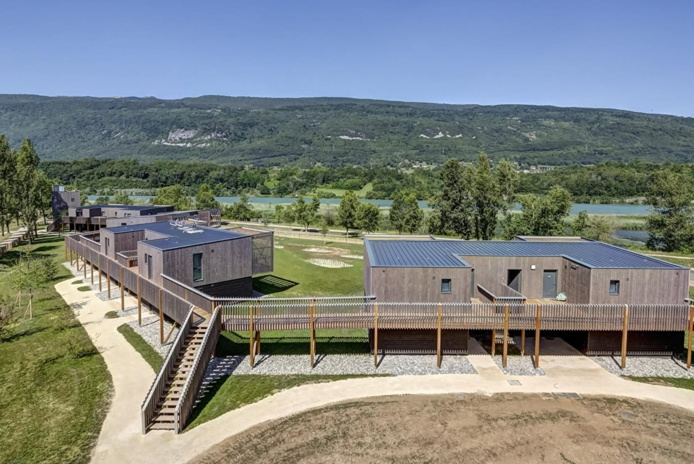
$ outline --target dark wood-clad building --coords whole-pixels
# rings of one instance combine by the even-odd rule
[[[646,304],[679,304],[689,296],[689,268],[681,266],[604,243],[574,237],[536,240],[531,237],[522,237],[514,241],[494,241],[371,239],[365,240],[364,285],[366,294],[375,296],[378,302],[494,302],[513,298],[520,303],[557,304],[561,303],[629,305]],[[619,337],[587,332],[576,338],[586,352],[605,352],[619,347]],[[637,339],[643,340],[643,346],[651,345],[655,333],[634,336],[633,351],[653,352],[652,348],[639,350]],[[670,335],[672,339],[682,337],[679,333]]]
[[[190,222],[164,222],[160,221],[101,229],[99,236],[101,253],[129,267],[137,267],[137,274],[162,287],[167,287],[165,280],[173,281],[215,297],[247,297],[252,295],[252,275],[273,271],[273,259],[272,232],[246,233],[241,230],[231,231],[199,226]],[[261,247],[256,243],[260,241],[268,246]]]

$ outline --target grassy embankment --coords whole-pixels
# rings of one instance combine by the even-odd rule
[[[123,336],[153,369],[157,374],[162,366],[164,361],[160,354],[156,351],[137,333],[127,324],[123,324],[117,329]]]
[[[309,252],[305,249],[323,247],[321,242],[276,237],[275,244],[281,248],[275,248],[275,272],[269,276],[254,277],[255,290],[277,297],[363,295],[362,276],[362,259],[336,258],[349,263],[354,267],[331,269],[308,263],[307,259],[320,258],[322,254]],[[256,402],[281,390],[308,383],[333,381],[362,376],[350,375],[235,375],[221,378],[214,383],[193,413],[190,429],[246,404]],[[340,330],[322,330],[317,333],[317,352],[322,354],[345,353],[368,354],[367,331],[359,329]],[[292,331],[270,331],[262,333],[262,354],[309,354],[309,332],[305,330]],[[220,338],[217,355],[225,356],[248,354],[249,332],[224,332]],[[345,250],[344,254],[361,255],[364,248],[360,245],[328,243],[324,246]]]
[[[34,297],[34,318],[29,320],[23,317],[23,307],[15,311],[20,318],[0,342],[0,430],[0,462],[25,463],[38,463],[88,462],[108,408],[112,386],[111,379],[104,362],[83,328],[76,319],[73,311],[62,299],[53,287],[58,281],[73,277],[61,264],[56,280],[37,290]],[[0,257],[0,295],[17,295],[11,284],[11,273],[20,251],[28,249],[26,245],[14,249]],[[61,263],[64,256],[62,237],[41,237],[33,247],[33,253],[51,257]]]

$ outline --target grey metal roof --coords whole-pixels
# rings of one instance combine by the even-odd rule
[[[202,231],[195,233],[189,233],[177,227],[173,226],[167,221],[112,227],[104,229],[116,234],[136,231],[149,230],[162,234],[168,235],[170,237],[143,241],[148,245],[161,250],[168,250],[224,241],[232,240],[244,237],[250,237],[246,234],[220,229],[197,226],[197,230]]]
[[[366,240],[366,247],[371,266],[388,267],[471,267],[464,259],[465,256],[525,256],[548,257],[564,257],[590,268],[657,269],[689,269],[684,267],[601,242],[535,242],[513,241],[479,241],[445,240],[422,241],[406,240]]]

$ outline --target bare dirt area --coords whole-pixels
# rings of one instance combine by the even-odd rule
[[[550,395],[461,395],[381,397],[338,404],[261,425],[221,443],[196,459],[193,463],[228,463],[237,462],[272,463],[453,463],[466,462],[479,463],[560,462],[567,463],[664,462],[691,462],[694,458],[694,414],[665,404],[608,397],[560,398]]]

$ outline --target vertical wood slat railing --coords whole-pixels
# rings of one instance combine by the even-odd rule
[[[436,329],[438,325],[438,306],[441,305],[441,328],[446,329],[479,329],[500,330],[504,328],[506,308],[508,308],[508,330],[532,330],[536,328],[537,304],[491,303],[406,303],[378,302],[379,313],[378,320],[379,329]],[[224,331],[249,330],[249,304],[254,307],[253,323],[256,330],[288,330],[309,329],[311,320],[311,302],[287,303],[269,298],[247,302],[222,303],[222,323]],[[600,304],[542,304],[541,325],[543,330],[592,331],[624,331],[624,304],[601,305]],[[374,328],[375,301],[336,303],[316,300],[313,312],[315,329],[343,328]],[[687,329],[689,304],[673,304],[629,305],[629,331],[683,331]]]
[[[168,374],[172,371],[179,353],[184,344],[188,332],[192,326],[193,322],[193,308],[191,307],[186,318],[182,325],[156,378],[152,385],[148,394],[141,407],[142,425],[142,433],[146,434],[147,428],[154,417],[157,402],[164,392],[168,378]]]
[[[175,429],[176,433],[180,433],[185,425],[194,407],[207,368],[210,360],[214,353],[221,328],[220,319],[221,308],[217,306],[208,322],[209,324],[195,358],[183,388],[174,414],[175,420]]]

